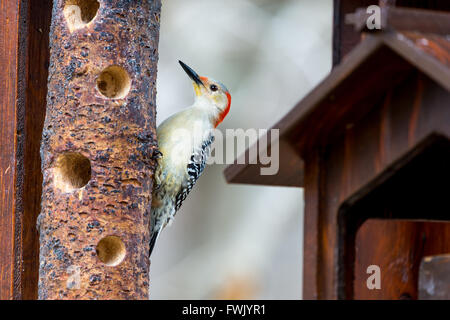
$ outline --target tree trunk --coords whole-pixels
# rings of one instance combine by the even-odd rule
[[[160,0],[145,1],[95,0],[54,0],[50,38],[51,51],[46,116],[42,138],[41,153],[43,177],[42,210],[38,220],[40,235],[39,299],[144,299],[148,298],[149,274],[149,232],[152,180],[155,163],[152,159],[156,146],[155,115],[156,75],[159,30]]]

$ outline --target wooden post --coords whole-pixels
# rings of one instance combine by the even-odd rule
[[[149,282],[149,220],[153,172],[155,163],[152,158],[156,145],[155,119],[156,71],[158,52],[160,1],[80,0],[54,0],[50,39],[51,51],[46,116],[42,138],[41,152],[43,175],[42,210],[38,220],[40,236],[39,299],[147,299]]]
[[[0,1],[0,68],[4,71],[0,73],[0,110],[0,272],[0,299],[37,299],[39,242],[36,227],[36,219],[40,209],[42,179],[39,154],[40,140],[45,114],[45,99],[47,90],[48,46],[48,38],[51,15],[51,0],[23,0],[11,1]]]
[[[17,152],[17,133],[21,124],[16,115],[23,113],[23,100],[18,100],[19,95],[25,90],[19,81],[21,71],[18,67],[20,63],[18,55],[19,49],[19,33],[20,5],[19,1],[0,0],[0,66],[2,70],[0,74],[0,117],[0,222],[2,229],[0,233],[0,299],[13,299],[17,294],[18,284],[13,280],[20,276],[17,255],[20,255],[20,246],[15,240],[18,233],[16,229],[20,214],[17,209],[17,194],[15,190],[15,178],[21,174],[16,169],[16,160],[19,156]]]

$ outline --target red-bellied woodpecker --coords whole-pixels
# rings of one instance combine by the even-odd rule
[[[183,62],[179,61],[180,65],[193,81],[195,100],[192,106],[171,116],[159,125],[157,129],[158,144],[161,156],[158,160],[158,165],[154,178],[151,214],[151,230],[150,255],[161,231],[173,218],[188,194],[203,171],[210,153],[210,147],[214,140],[213,131],[223,120],[230,111],[231,97],[226,87],[221,83],[210,78],[200,76]]]

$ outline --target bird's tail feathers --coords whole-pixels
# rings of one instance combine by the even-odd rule
[[[154,248],[156,242],[162,229],[162,227],[158,229],[160,230],[155,231],[151,234],[149,250],[149,257],[150,257]]]
[[[151,236],[150,243],[149,256],[151,256],[154,246],[158,237],[158,235],[159,234],[155,233]]]

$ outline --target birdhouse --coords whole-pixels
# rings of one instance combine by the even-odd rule
[[[450,23],[449,3],[445,1],[420,1],[400,1],[364,1],[335,1],[333,57],[334,66],[330,74],[272,128],[279,129],[279,141],[274,140],[268,145],[269,152],[278,143],[280,161],[278,174],[271,176],[260,176],[261,164],[233,164],[225,170],[227,182],[300,187],[305,189],[303,282],[303,298],[308,299],[410,299],[439,297],[425,287],[431,278],[443,288],[450,290],[442,271],[431,274],[435,270],[450,269],[449,258],[440,259],[440,268],[426,267],[436,256],[450,253],[450,215],[447,184],[450,178]],[[381,20],[379,27],[371,30],[366,23],[370,14],[366,6],[377,4]],[[249,148],[242,157],[248,158],[251,153]]]

